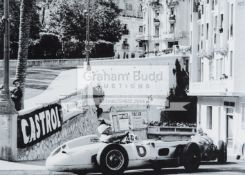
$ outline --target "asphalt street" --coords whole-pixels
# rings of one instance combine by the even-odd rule
[[[194,173],[192,173],[190,174],[196,175],[200,175],[198,174],[205,175],[214,175],[219,174],[226,175],[230,175],[245,174],[245,160],[241,160],[243,161],[232,161],[225,164],[219,164],[216,162],[202,162],[202,164],[200,166],[198,171]],[[127,171],[126,170],[125,175],[164,175],[168,174],[171,175],[176,174],[187,175],[191,173],[186,173],[183,167],[178,167],[180,168],[163,168],[161,172],[162,173],[156,173],[152,170],[148,169],[133,170]],[[86,175],[97,175],[94,173],[90,173]]]
[[[4,161],[0,161],[0,175],[75,175],[72,173],[65,173],[51,172],[46,169],[44,165],[45,161],[35,162],[24,162],[26,163],[21,162],[17,163]],[[200,166],[198,171],[194,173],[191,174],[195,175],[213,175],[219,174],[226,175],[230,175],[245,174],[245,160],[239,160],[241,161],[234,160],[230,160],[228,163],[224,164],[219,164],[216,162],[203,162]],[[170,175],[177,174],[186,175],[190,173],[186,173],[183,167],[178,167],[180,168],[163,168],[161,172],[157,173],[150,169],[129,170],[125,172],[125,175],[164,175],[168,174]],[[101,173],[88,173],[85,175],[101,175]]]

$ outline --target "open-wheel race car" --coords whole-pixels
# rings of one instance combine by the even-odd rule
[[[227,145],[224,141],[220,140],[217,145],[214,144],[212,139],[208,136],[205,134],[197,134],[191,138],[191,142],[197,143],[200,149],[201,153],[201,159],[202,161],[206,161],[217,160],[219,164],[220,163],[226,163],[227,159]]]
[[[123,174],[124,171],[129,169],[150,168],[158,171],[165,167],[174,167],[183,166],[187,172],[192,172],[198,169],[201,159],[201,154],[199,146],[195,143],[187,141],[166,142],[159,140],[141,140],[143,141],[125,139],[115,143],[108,143],[100,142],[96,135],[87,135],[67,142],[55,149],[46,160],[46,168],[51,171],[66,172],[74,172],[80,174],[86,172],[101,172],[106,175],[113,174]],[[129,137],[128,135],[124,137]]]

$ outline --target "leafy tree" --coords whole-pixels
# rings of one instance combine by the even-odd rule
[[[50,19],[47,20],[47,27],[48,31],[53,32],[59,34],[62,38],[69,39],[75,39],[81,42],[85,41],[86,35],[86,15],[85,10],[87,10],[87,5],[88,1],[82,0],[54,0],[50,6]],[[111,0],[91,0],[90,5],[90,37],[92,41],[105,40],[113,43],[119,41],[121,37],[123,28],[118,17],[121,11],[117,5]]]
[[[11,36],[10,35],[11,43],[11,58],[17,58],[18,47],[19,37],[20,16],[20,3],[16,0],[15,1],[17,2],[14,2],[10,3],[11,22],[10,28]],[[34,5],[30,22],[30,39],[33,40],[37,39],[39,38],[39,34],[41,29],[41,25],[39,20],[39,16],[37,7]]]
[[[16,59],[17,57],[18,47],[19,37],[19,33],[20,15],[20,4],[19,0],[12,0],[14,1],[10,1],[10,58],[12,59]],[[30,38],[33,40],[39,38],[39,34],[41,27],[41,23],[40,25],[38,10],[36,6],[35,5],[31,19],[30,26]],[[3,53],[3,35],[1,35],[0,38],[0,48],[1,56]]]

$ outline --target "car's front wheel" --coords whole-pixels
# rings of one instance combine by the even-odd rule
[[[188,144],[184,147],[182,157],[182,163],[185,168],[186,171],[188,172],[192,172],[197,170],[200,164],[201,159],[201,155],[199,147],[196,143],[191,142],[191,143]]]
[[[128,155],[125,149],[121,146],[117,144],[112,144],[105,147],[100,156],[100,167],[103,174],[106,175],[113,174],[111,175],[123,174],[123,173],[126,169],[128,165]]]

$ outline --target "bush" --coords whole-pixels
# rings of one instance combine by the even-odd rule
[[[29,53],[28,58],[31,59],[44,59],[51,58],[49,59],[56,58],[57,58],[57,54],[58,52],[61,48],[61,43],[59,40],[58,36],[48,33],[41,33],[40,35],[40,39],[32,41],[32,42],[29,47]]]
[[[78,42],[70,41],[64,41],[63,44],[63,57],[68,58],[80,58],[85,56],[83,54],[84,50],[84,43],[77,41]]]
[[[109,42],[100,41],[96,43],[95,46],[92,51],[91,56],[91,57],[95,58],[106,57],[113,57],[114,55],[114,48],[113,44]]]

